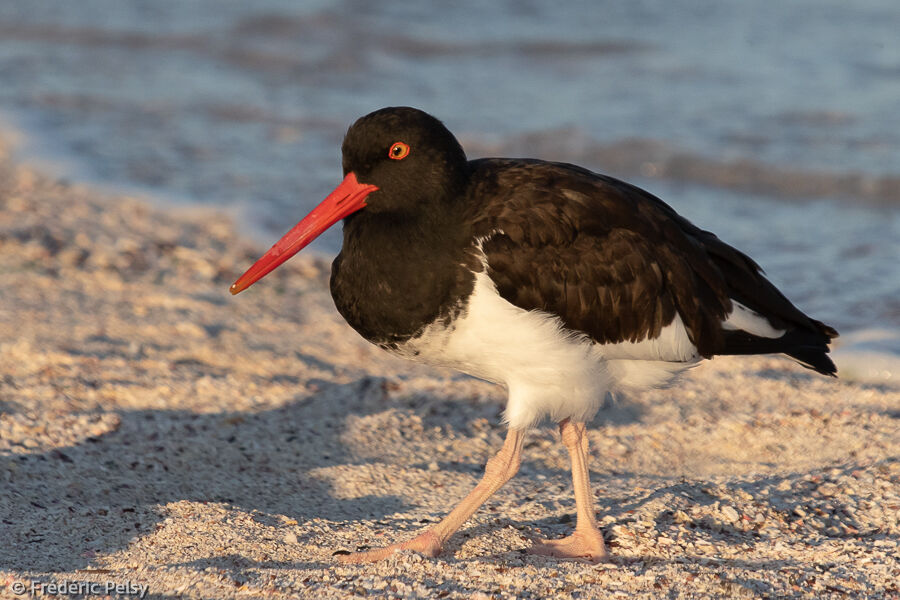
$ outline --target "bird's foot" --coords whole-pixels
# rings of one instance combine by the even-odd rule
[[[592,528],[590,529],[577,530],[571,535],[562,539],[550,540],[537,540],[527,551],[531,554],[550,556],[562,559],[576,560],[593,564],[612,561],[606,549],[600,529]]]
[[[346,554],[338,555],[338,561],[347,564],[358,564],[376,562],[384,559],[399,551],[406,550],[412,550],[429,557],[435,557],[439,555],[442,549],[442,543],[438,536],[429,530],[408,541],[391,545],[383,548],[379,548]]]

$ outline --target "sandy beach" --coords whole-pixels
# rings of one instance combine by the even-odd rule
[[[436,560],[406,552],[374,565],[346,566],[336,563],[333,552],[400,541],[441,518],[479,479],[485,462],[502,443],[503,389],[448,371],[433,370],[396,360],[360,339],[335,312],[327,288],[329,260],[301,254],[240,297],[230,297],[227,286],[264,250],[239,236],[228,217],[207,209],[154,208],[139,200],[100,193],[88,186],[62,182],[11,161],[8,145],[0,144],[0,538],[0,597],[53,596],[48,584],[95,583],[88,596],[104,596],[106,583],[145,589],[147,598],[508,598],[809,597],[900,598],[900,390],[820,377],[781,357],[719,358],[696,367],[674,387],[611,400],[590,426],[592,483],[602,527],[615,563],[595,566],[525,554],[534,537],[563,537],[575,523],[567,454],[549,423],[529,434],[522,471],[475,515]]]

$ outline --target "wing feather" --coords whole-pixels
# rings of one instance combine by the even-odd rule
[[[790,354],[818,352],[815,368],[823,373],[834,369],[825,355],[829,340],[838,334],[834,329],[805,315],[765,278],[759,266],[749,257],[683,218],[660,199],[632,185],[573,165],[521,159],[483,159],[472,162],[472,198],[487,199],[488,205],[471,203],[474,234],[484,237],[482,247],[489,272],[503,298],[525,310],[542,310],[559,316],[567,328],[585,333],[599,343],[636,342],[656,336],[680,314],[692,343],[705,358],[716,354],[784,352]],[[723,322],[733,309],[732,299],[765,317],[774,328],[789,331],[782,341],[723,330]]]
[[[486,160],[474,162],[477,197],[490,199],[490,206],[480,206],[475,219],[475,234],[485,236],[482,246],[491,278],[504,298],[523,309],[547,311],[560,316],[567,327],[585,333],[600,343],[633,342],[658,336],[663,327],[672,322],[677,311],[684,320],[694,343],[708,356],[721,340],[720,324],[731,307],[724,279],[698,240],[670,217],[675,212],[647,192],[571,165],[533,161]],[[478,163],[492,167],[479,177]]]

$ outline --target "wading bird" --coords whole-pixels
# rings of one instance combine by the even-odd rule
[[[340,557],[347,562],[375,561],[406,548],[436,557],[449,537],[519,468],[525,432],[545,417],[557,422],[570,457],[577,515],[575,531],[564,539],[535,542],[530,552],[596,562],[609,558],[595,517],[589,481],[585,424],[597,411],[607,392],[661,386],[705,357],[781,353],[824,375],[837,373],[827,354],[836,330],[801,313],[764,275],[754,260],[686,220],[655,196],[630,184],[573,165],[529,159],[488,158],[469,161],[457,140],[437,119],[415,108],[394,107],[377,110],[353,123],[343,140],[343,182],[232,285],[232,294],[244,290],[294,255],[330,226],[343,219],[343,247],[333,263],[330,286],[337,310],[362,337],[390,352],[426,364],[450,367],[506,387],[508,434],[500,451],[488,461],[482,481],[444,520],[409,541]]]

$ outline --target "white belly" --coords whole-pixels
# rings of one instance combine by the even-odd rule
[[[657,341],[634,344],[601,345],[565,329],[559,318],[537,311],[525,311],[501,298],[490,278],[483,272],[477,274],[474,290],[460,316],[449,326],[436,322],[426,328],[422,335],[408,341],[396,350],[402,356],[432,365],[450,367],[483,379],[505,385],[508,389],[509,397],[504,416],[510,427],[526,430],[546,417],[558,422],[566,418],[585,422],[595,414],[607,392],[621,388],[655,386],[666,383],[674,375],[697,361],[696,350],[690,343],[679,317],[680,331],[665,332]],[[679,351],[670,357],[667,350],[669,343]]]

